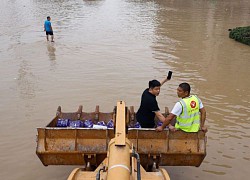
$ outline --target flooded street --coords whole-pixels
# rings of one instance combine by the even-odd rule
[[[187,180],[200,179],[204,180],[239,179],[248,179],[250,164],[250,47],[228,38],[228,29],[240,26],[250,26],[250,0],[244,0],[145,0],[29,0],[2,0],[0,8],[0,107],[1,120],[0,133],[0,178],[8,180],[57,180],[66,179],[75,166],[52,166],[44,167],[36,155],[36,127],[45,127],[55,115],[58,105],[62,106],[62,112],[72,112],[77,110],[79,105],[83,105],[83,111],[94,111],[96,105],[100,105],[100,112],[111,111],[118,100],[124,100],[127,106],[134,105],[136,112],[139,106],[141,94],[148,84],[148,80],[157,79],[162,80],[170,69],[174,72],[171,81],[166,83],[161,89],[161,94],[157,97],[159,105],[163,113],[165,105],[171,109],[177,100],[176,89],[181,82],[190,82],[193,93],[199,96],[207,110],[207,119],[206,124],[209,128],[207,150],[207,155],[200,167],[166,167],[172,180]],[[47,42],[43,28],[43,24],[47,16],[51,16],[51,21],[55,37],[55,43]]]

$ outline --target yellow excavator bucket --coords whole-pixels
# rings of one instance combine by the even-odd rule
[[[58,108],[55,118],[51,120],[46,127],[37,128],[37,145],[36,154],[44,165],[84,165],[84,167],[90,166],[95,169],[106,159],[110,141],[114,138],[119,139],[119,135],[115,135],[115,131],[117,127],[111,128],[98,129],[78,127],[57,127],[58,120],[62,118],[67,118],[73,121],[83,121],[87,119],[91,120],[95,123],[102,121],[106,123],[111,119],[115,120],[117,113],[120,114],[116,110],[104,113],[99,111],[99,106],[96,106],[95,112],[82,112],[82,106],[80,106],[78,110],[79,111],[68,113],[61,112],[61,107]],[[155,129],[133,128],[129,128],[129,125],[136,122],[135,113],[132,106],[131,108],[123,107],[124,111],[120,116],[124,116],[125,120],[124,124],[126,133],[125,135],[128,140],[132,143],[135,150],[140,156],[140,163],[146,170],[155,164],[157,168],[160,166],[200,166],[206,155],[206,137],[204,132],[200,131],[197,133],[187,133],[182,131],[172,132],[165,130],[161,132],[156,132]],[[121,145],[125,145],[126,141],[121,139],[116,141]],[[163,115],[168,116],[165,112]]]

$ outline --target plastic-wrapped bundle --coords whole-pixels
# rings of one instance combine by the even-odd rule
[[[108,121],[107,126],[109,128],[114,128],[114,123],[112,119]]]
[[[93,126],[93,122],[90,120],[85,120],[83,124],[84,126],[84,127],[88,128],[92,128]]]
[[[163,123],[160,121],[157,123],[157,127],[160,126],[162,126]]]
[[[69,123],[69,127],[75,127],[75,128],[79,127],[83,127],[83,122],[80,120],[70,120]]]
[[[104,121],[100,121],[96,123],[98,124],[97,125],[103,126],[107,126],[106,125]]]
[[[134,124],[134,128],[141,128],[141,126],[139,122],[136,122],[135,126]]]
[[[71,120],[68,119],[58,119],[57,124],[56,126],[59,127],[67,127],[69,125],[69,121]]]
[[[163,122],[159,121],[157,124],[157,128],[159,126],[162,126]],[[168,126],[167,126],[163,129],[168,129]]]

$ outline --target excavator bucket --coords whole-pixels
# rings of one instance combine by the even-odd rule
[[[107,124],[110,119],[115,120],[115,111],[104,113],[99,111],[99,106],[96,106],[96,110],[93,112],[82,112],[82,106],[79,106],[78,112],[66,113],[61,112],[61,107],[58,108],[55,118],[45,127],[41,128],[37,128],[37,146],[36,153],[44,165],[83,165],[87,166],[88,164],[92,167],[98,167],[100,164],[107,156],[108,145],[111,139],[115,137],[113,128],[107,128],[99,129],[79,127],[57,127],[59,119],[70,119],[73,121],[81,121],[90,120],[95,124],[103,120]],[[158,166],[200,166],[206,155],[206,137],[204,132],[200,131],[197,133],[187,133],[182,131],[172,132],[165,130],[162,132],[156,132],[155,129],[146,129],[142,128],[138,129],[134,128],[127,128],[132,124],[136,122],[133,106],[130,110],[126,107],[126,131],[126,135],[133,145],[140,156],[141,164],[145,169],[155,163]]]

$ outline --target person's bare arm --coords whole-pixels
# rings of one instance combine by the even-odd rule
[[[166,121],[165,120],[165,118],[160,111],[156,111],[158,112],[155,112],[156,117],[162,122]]]
[[[171,113],[165,118],[165,120],[162,125],[163,126],[158,126],[156,129],[156,131],[162,131],[166,126],[170,124],[170,122],[177,116]]]
[[[51,30],[53,33],[52,25],[50,25]]]
[[[206,111],[204,107],[200,109],[200,126],[201,130],[204,130],[202,131],[207,132],[207,128],[203,125],[205,125],[206,115]]]
[[[167,77],[161,81],[161,87],[165,82],[169,81],[167,78]]]

